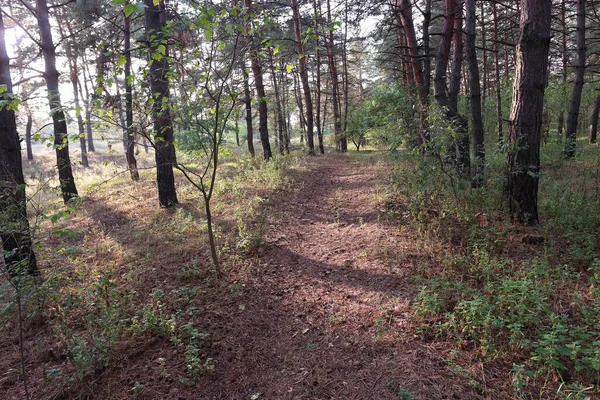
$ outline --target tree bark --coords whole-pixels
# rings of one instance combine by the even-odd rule
[[[493,36],[494,46],[493,48],[495,60],[495,68],[496,100],[497,129],[498,129],[497,133],[498,141],[502,141],[504,136],[503,129],[502,97],[501,88],[501,81],[499,59],[498,29],[498,23],[497,6],[495,2],[492,2],[493,22]]]
[[[332,90],[332,103],[334,118],[334,128],[336,143],[336,150],[339,152],[347,152],[347,139],[345,133],[342,131],[340,106],[338,88],[338,75],[336,63],[334,36],[334,30],[332,24],[331,9],[330,0],[327,0],[327,18],[329,29],[329,40],[327,44],[329,70],[331,78],[330,82]]]
[[[466,24],[465,28],[466,34],[466,61],[469,72],[469,107],[471,118],[471,124],[475,161],[475,173],[472,180],[473,186],[478,187],[482,186],[485,181],[484,169],[485,163],[485,156],[484,133],[482,115],[481,92],[479,70],[476,51],[476,9],[475,0],[466,0]]]
[[[430,44],[430,35],[429,30],[431,19],[431,0],[425,0],[425,6],[423,16],[423,37],[422,35],[424,53],[423,70],[422,74],[424,79],[423,82],[423,90],[425,93],[425,100],[427,105],[431,84],[431,67]],[[416,40],[411,43],[416,44]],[[413,28],[413,37],[414,35],[414,26]],[[410,35],[406,32],[407,37]],[[412,53],[412,47],[410,52]],[[410,43],[409,46],[412,46]],[[414,65],[413,70],[414,72]]]
[[[429,141],[429,137],[427,124],[428,112],[430,76],[430,70],[423,71],[419,59],[418,45],[415,32],[412,14],[412,4],[410,0],[397,0],[397,5],[399,8],[399,13],[400,23],[404,31],[408,49],[413,75],[417,89],[417,93],[419,105],[419,131],[420,145]],[[426,61],[425,66],[429,68],[431,63]]]
[[[315,35],[315,54],[316,60],[315,77],[316,81],[315,88],[315,122],[317,133],[319,151],[321,154],[325,154],[323,139],[323,131],[321,128],[321,63],[320,40],[321,5],[321,0],[313,0],[314,15],[315,23],[314,21]]]
[[[263,156],[265,160],[269,160],[272,156],[272,153],[269,141],[268,128],[268,114],[267,99],[264,86],[263,77],[263,69],[259,59],[259,43],[257,43],[255,36],[252,35],[249,39],[249,52],[251,63],[251,67],[255,80],[256,95],[257,95],[259,107],[259,128],[260,138],[263,149]],[[244,0],[244,4],[249,12],[252,8],[252,0]]]
[[[458,35],[463,33],[455,33],[462,24],[456,23],[455,19],[458,15],[462,15],[462,5],[458,5],[455,0],[445,0],[446,14],[442,37],[436,58],[436,66],[434,82],[435,96],[436,101],[442,112],[446,120],[452,125],[455,135],[449,146],[448,151],[449,158],[454,160],[460,176],[466,179],[470,179],[469,138],[467,128],[467,121],[465,117],[458,113],[456,106],[456,100],[457,90],[453,87],[451,91],[446,90],[446,80],[451,46],[453,37],[458,40]],[[460,46],[455,46],[455,51],[462,53],[462,37],[461,35]],[[458,60],[462,60],[462,56],[454,59],[454,65],[458,68],[459,64]]]
[[[511,110],[509,120],[509,129],[507,163],[507,195],[511,214],[517,216],[519,222],[532,225],[539,221],[537,202],[540,166],[539,152],[544,94],[547,79],[548,57],[551,34],[551,0],[521,0],[520,36],[516,51],[516,71]]]
[[[46,0],[36,0],[36,16],[40,32],[41,45],[45,68],[44,73],[48,91],[48,99],[52,117],[54,130],[54,143],[57,161],[57,166],[62,196],[65,204],[78,195],[72,171],[69,152],[68,141],[67,126],[64,113],[61,102],[59,88],[59,73],[56,68],[56,49],[53,42],[51,29],[49,19],[49,12]]]
[[[574,157],[576,152],[576,136],[579,117],[582,94],[584,84],[584,80],[586,57],[585,27],[586,21],[586,0],[577,0],[577,59],[575,69],[575,78],[569,107],[566,130],[565,151],[565,155],[568,159]]]
[[[169,100],[168,63],[168,48],[164,34],[165,22],[165,7],[162,1],[156,6],[153,0],[144,0],[146,6],[145,11],[145,22],[146,34],[149,42],[148,51],[151,62],[149,75],[152,104],[155,158],[157,169],[157,181],[160,206],[164,208],[171,207],[178,203],[175,186],[173,167],[176,163],[176,157],[175,148],[173,144],[174,136]],[[164,46],[161,56],[151,57],[156,52],[161,53],[158,46]]]
[[[0,239],[3,249],[3,257],[5,266],[10,276],[15,276],[27,273],[31,275],[38,274],[36,259],[32,246],[32,242],[26,206],[25,184],[22,167],[20,143],[17,131],[15,112],[10,105],[12,98],[12,84],[8,57],[5,41],[5,29],[0,9],[0,83],[6,90],[1,96],[3,100],[8,100],[8,103],[0,107]]]
[[[255,153],[253,139],[252,103],[252,99],[250,91],[249,78],[244,59],[242,58],[240,61],[240,67],[243,76],[244,92],[245,115],[247,134],[247,145],[251,158],[255,157]]]
[[[137,161],[135,155],[135,133],[133,125],[133,90],[132,79],[134,78],[131,71],[132,64],[131,55],[131,16],[124,16],[124,25],[123,29],[124,35],[124,47],[125,63],[124,68],[125,90],[125,128],[124,135],[125,153],[130,176],[133,181],[139,181],[139,172],[137,166]],[[128,0],[125,4],[129,4]]]
[[[25,136],[26,148],[27,160],[33,160],[32,141],[32,134],[33,118],[31,110],[27,102],[24,106],[26,113],[27,118]]]
[[[305,113],[307,132],[308,155],[315,155],[314,142],[314,125],[313,106],[308,75],[308,55],[307,55],[303,44],[303,40],[301,32],[301,27],[300,18],[297,0],[291,0],[292,16],[294,25],[294,29],[297,45],[297,49],[299,60],[299,72],[305,100]]]

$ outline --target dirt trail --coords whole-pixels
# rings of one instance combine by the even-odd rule
[[[260,266],[252,281],[246,282],[230,307],[233,313],[215,322],[226,332],[214,346],[219,372],[200,384],[208,398],[231,399],[465,399],[480,398],[454,374],[434,349],[406,339],[408,306],[416,291],[411,279],[414,267],[424,261],[415,243],[398,229],[398,221],[389,221],[381,212],[376,198],[378,175],[375,167],[348,156],[332,156],[312,158],[310,171],[294,175],[297,192],[280,194],[271,199],[265,238],[270,245],[259,258]]]

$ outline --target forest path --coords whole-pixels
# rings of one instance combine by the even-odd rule
[[[230,306],[232,314],[220,321],[223,336],[215,345],[218,372],[207,383],[211,398],[230,399],[442,399],[446,398],[463,399],[478,398],[463,380],[458,378],[435,350],[407,337],[409,303],[416,290],[411,278],[413,270],[426,259],[407,229],[399,229],[399,220],[391,220],[381,212],[382,204],[377,198],[382,168],[375,165],[375,157],[340,155],[328,155],[309,159],[309,170],[292,173],[294,192],[280,192],[268,200],[265,238],[269,245],[257,261],[257,271],[239,290]]]

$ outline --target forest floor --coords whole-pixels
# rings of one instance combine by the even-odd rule
[[[191,266],[200,246],[192,240],[183,243],[168,235],[154,238],[150,226],[166,225],[168,211],[158,210],[154,204],[144,206],[154,189],[152,183],[140,184],[133,194],[123,190],[118,213],[97,195],[90,195],[67,222],[76,233],[70,248],[83,272],[93,264],[96,271],[115,270],[105,282],[97,279],[94,291],[108,309],[120,301],[109,292],[115,276],[127,277],[130,298],[146,304],[146,318],[155,318],[157,328],[126,338],[110,349],[110,360],[101,366],[90,360],[91,370],[79,380],[73,378],[82,363],[60,339],[54,323],[54,339],[47,339],[49,326],[29,322],[24,332],[28,391],[31,399],[295,399],[511,399],[506,367],[461,361],[452,362],[452,344],[422,341],[411,322],[411,303],[420,287],[414,277],[421,265],[434,262],[430,251],[400,218],[393,218],[386,213],[382,188],[388,169],[373,156],[354,154],[310,158],[304,168],[290,170],[288,189],[262,193],[261,216],[255,226],[261,231],[251,255],[226,258],[226,275],[220,280]],[[21,380],[17,325],[13,320],[0,333],[0,390],[2,399],[26,398]],[[101,342],[83,328],[98,321],[88,321],[65,329],[64,337],[76,334],[93,344]],[[132,252],[118,257],[109,241]],[[61,312],[56,304],[44,312],[56,319]],[[169,335],[170,311],[180,319]],[[200,336],[204,344],[195,348],[185,344]],[[127,327],[140,323],[138,318],[125,319]],[[60,243],[60,238],[49,239],[45,246]],[[77,269],[70,279],[75,280],[84,273]],[[183,201],[180,210],[188,210],[190,202]],[[180,378],[195,371],[194,380]],[[151,225],[144,213],[153,213]],[[185,227],[175,225],[174,231],[185,231]],[[227,221],[222,222],[222,231],[227,231]],[[96,320],[105,315],[99,310]],[[141,265],[131,267],[138,259]]]

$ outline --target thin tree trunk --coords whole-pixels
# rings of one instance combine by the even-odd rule
[[[540,138],[544,93],[547,77],[549,48],[551,35],[551,0],[522,0],[522,7],[520,37],[516,50],[516,71],[509,125],[507,164],[507,196],[511,213],[517,216],[519,222],[527,224],[535,224],[539,221],[537,200],[538,192],[540,158],[539,160]]]
[[[48,91],[48,98],[53,122],[54,132],[54,141],[59,179],[63,200],[66,203],[78,196],[71,165],[68,143],[67,125],[61,102],[59,88],[59,74],[56,68],[56,49],[52,39],[52,33],[49,18],[49,12],[46,0],[36,0],[36,15],[40,32],[41,44],[45,67],[44,74]]]
[[[20,143],[17,131],[15,112],[10,106],[0,106],[0,241],[4,250],[3,253],[4,263],[10,276],[15,276],[27,273],[31,275],[38,274],[36,259],[33,249],[26,204],[25,182],[22,167]],[[0,9],[0,83],[9,95],[13,93],[8,56],[5,43],[5,29],[2,17],[2,12]]]
[[[306,124],[306,119],[304,113],[304,107],[302,98],[299,87],[300,86],[298,74],[294,71],[293,75],[294,79],[294,93],[298,108],[299,112],[299,122],[301,130],[300,143],[304,143],[304,135]]]
[[[88,152],[95,152],[95,148],[94,144],[92,127],[91,116],[91,105],[92,97],[89,92],[87,83],[88,79],[85,66],[87,62],[85,55],[83,51],[82,58],[84,64],[84,68],[82,69],[83,75],[83,85],[80,81],[79,89],[80,95],[84,99],[82,87],[85,89],[85,118],[86,130],[87,148]]]
[[[313,0],[314,15],[315,23],[314,21],[315,35],[315,54],[316,58],[315,77],[316,81],[315,88],[315,124],[317,129],[318,145],[320,153],[324,155],[323,131],[321,127],[321,63],[320,40],[321,3],[321,0]]]
[[[332,90],[332,103],[334,118],[334,128],[336,143],[336,150],[340,152],[347,152],[347,141],[345,133],[342,131],[340,107],[338,89],[338,76],[336,63],[334,38],[333,29],[329,28],[329,40],[327,44],[329,68],[331,78],[330,82]],[[332,27],[331,7],[330,0],[327,0],[327,18],[328,26]]]
[[[493,48],[495,60],[495,66],[496,99],[497,105],[496,103],[497,126],[498,131],[497,136],[499,141],[503,141],[503,122],[502,103],[501,82],[499,60],[498,30],[498,23],[497,6],[495,2],[492,2],[493,22],[493,34],[494,48]]]
[[[31,110],[28,104],[29,103],[25,103],[25,109],[27,118],[25,135],[26,147],[27,160],[33,160],[32,141],[32,132],[33,118]]]
[[[252,103],[252,99],[250,91],[249,78],[246,65],[243,57],[240,61],[240,68],[242,72],[243,77],[244,89],[244,93],[245,115],[247,134],[247,145],[251,158],[255,157],[255,153],[253,139]]]
[[[63,22],[72,38],[73,34],[69,21],[62,21],[59,25],[59,29],[62,39],[65,40],[65,49],[69,65],[71,82],[72,83],[74,99],[76,110],[76,117],[77,121],[81,155],[81,163],[84,168],[89,168],[89,163],[87,154],[87,150],[84,121],[82,117],[79,96],[79,79],[78,56],[78,51],[73,45],[72,40],[67,39],[62,27]]]
[[[595,98],[593,111],[592,114],[590,126],[590,143],[596,143],[597,139],[598,124],[598,120],[600,112],[600,95],[597,95]]]
[[[177,164],[174,144],[174,136],[172,120],[169,104],[168,62],[168,48],[165,44],[164,53],[159,57],[152,58],[152,54],[158,50],[158,46],[148,46],[149,58],[153,61],[149,69],[150,90],[154,101],[152,105],[155,155],[159,200],[160,206],[164,208],[171,207],[178,203],[173,172],[173,165]],[[154,0],[144,0],[145,6],[145,20],[146,34],[149,42],[160,43],[164,42],[164,29],[166,25],[164,2],[155,5]]]
[[[448,66],[451,45],[453,36],[457,39],[458,34],[454,34],[455,26],[455,17],[459,11],[455,0],[445,0],[446,15],[445,20],[442,37],[436,58],[436,66],[434,82],[435,96],[436,101],[441,110],[446,120],[451,123],[456,135],[456,143],[451,143],[449,150],[449,154],[450,158],[455,158],[456,165],[458,169],[459,176],[466,178],[470,178],[470,160],[464,155],[469,153],[467,125],[466,118],[458,113],[456,107],[456,101],[452,100],[453,96],[446,89],[446,73]],[[455,47],[455,51],[459,49],[459,47]],[[455,66],[458,61],[455,58]]]
[[[398,0],[397,5],[399,8],[399,14],[400,22],[405,34],[414,80],[417,87],[417,91],[419,106],[419,131],[420,145],[429,141],[429,137],[427,124],[428,112],[428,103],[430,79],[430,71],[424,72],[419,61],[418,46],[414,26],[412,14],[412,4],[410,0]],[[430,69],[430,61],[428,64]]]
[[[488,84],[489,80],[488,73],[488,59],[486,31],[485,26],[486,26],[485,15],[485,4],[482,0],[480,3],[481,7],[480,20],[481,31],[482,61],[482,80],[483,86],[481,92],[481,103],[485,104],[487,93],[489,89]]]
[[[133,181],[139,181],[139,174],[137,166],[137,161],[135,155],[135,133],[133,125],[133,90],[132,79],[134,78],[131,71],[132,64],[131,55],[131,30],[130,28],[131,16],[124,16],[124,47],[125,63],[124,68],[125,90],[125,130],[124,132],[125,152],[128,168],[130,172],[130,176]]]
[[[563,98],[566,98],[567,94],[566,90],[567,84],[567,69],[568,57],[567,38],[568,30],[567,32],[566,9],[566,0],[561,0],[560,20],[561,22],[561,50],[562,72],[562,90]],[[564,125],[564,110],[561,108],[559,112],[559,115],[557,123],[557,133],[559,141],[563,141],[562,140]]]
[[[344,13],[344,28],[342,61],[343,75],[343,90],[344,106],[343,117],[342,130],[345,134],[347,131],[348,116],[349,102],[349,77],[347,53],[348,33],[348,0],[345,0]]]
[[[465,28],[466,34],[466,61],[469,72],[469,107],[471,118],[471,124],[475,161],[475,173],[472,180],[473,186],[478,187],[482,186],[485,181],[484,169],[485,163],[485,156],[484,133],[482,117],[481,91],[480,84],[479,69],[476,51],[476,9],[475,0],[466,0],[466,24]]]
[[[577,59],[575,69],[575,79],[568,112],[565,146],[565,156],[568,158],[574,157],[576,150],[576,136],[580,110],[580,107],[584,82],[586,55],[585,29],[586,19],[586,0],[577,0]]]
[[[431,65],[430,42],[430,35],[429,30],[431,18],[431,0],[425,0],[425,6],[423,16],[423,50],[424,54],[423,67],[423,73],[422,71],[425,97],[425,104],[427,104],[431,85]],[[409,41],[410,51],[412,54],[412,48],[411,41]],[[414,58],[413,64],[418,61]],[[414,80],[418,81],[416,75]],[[412,35],[414,36],[414,26]],[[409,35],[407,32],[407,39]],[[414,71],[414,65],[413,67],[413,73]],[[420,98],[423,95],[419,95]],[[416,43],[415,39],[414,43]]]
[[[308,155],[315,155],[314,144],[314,126],[313,107],[308,75],[308,65],[307,61],[308,57],[305,50],[301,33],[301,27],[300,18],[297,0],[291,0],[292,16],[294,24],[294,29],[297,45],[297,49],[299,60],[299,72],[305,99],[305,112],[307,132]]]
[[[276,109],[276,113],[278,145],[280,154],[284,154],[285,150],[285,139],[284,134],[285,126],[285,122],[283,114],[283,109],[281,101],[281,97],[279,87],[277,80],[277,76],[274,63],[272,49],[269,53],[271,68],[271,76],[275,95]]]
[[[263,68],[259,61],[259,54],[258,49],[260,44],[255,40],[257,39],[253,36],[249,38],[250,44],[250,54],[251,66],[255,81],[256,94],[258,99],[259,117],[259,128],[260,138],[263,149],[263,156],[265,160],[269,160],[272,156],[271,146],[269,142],[268,127],[268,113],[267,100],[263,80]],[[252,8],[252,0],[244,0],[245,7],[250,11]]]

